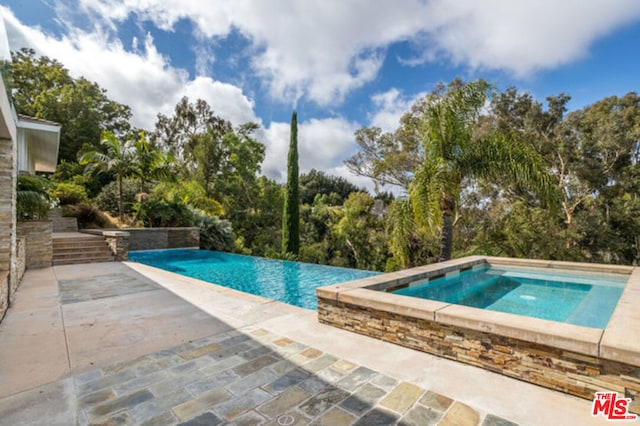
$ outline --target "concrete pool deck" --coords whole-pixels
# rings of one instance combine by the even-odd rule
[[[116,262],[62,266],[27,271],[15,301],[0,326],[0,425],[105,424],[410,424],[491,425],[606,424],[604,417],[591,417],[591,402],[465,365],[318,323],[315,312],[220,287],[136,263]]]

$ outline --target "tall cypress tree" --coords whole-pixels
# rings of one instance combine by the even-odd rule
[[[283,254],[291,253],[297,256],[299,253],[299,176],[298,159],[297,136],[297,115],[295,110],[292,115],[291,124],[290,144],[288,156],[288,172],[285,199],[284,198],[283,220],[282,250]]]

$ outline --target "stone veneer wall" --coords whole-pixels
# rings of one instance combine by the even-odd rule
[[[130,232],[112,231],[104,231],[103,235],[111,251],[114,256],[114,261],[128,261],[129,241]]]
[[[9,138],[1,138],[0,141],[0,321],[3,317],[9,304],[11,283],[16,280],[15,275],[16,237],[16,214],[15,197],[17,173],[16,160],[16,147],[14,141]],[[4,117],[4,120],[11,120],[11,117]]]
[[[0,271],[9,271],[12,257],[12,236],[15,232],[15,197],[16,179],[14,147],[12,140],[8,139],[0,139]]]
[[[9,305],[9,271],[0,271],[0,322],[4,317]]]
[[[183,228],[138,228],[120,229],[129,233],[129,251],[138,250],[165,249],[172,248],[199,247],[199,228],[195,227]]]
[[[50,210],[47,216],[49,220],[53,222],[52,226],[53,232],[78,232],[78,227],[77,218],[73,217],[62,217],[62,208],[55,208]]]
[[[195,247],[199,247],[200,239],[200,229],[196,227],[191,227],[189,228],[169,228],[167,238],[168,248]]]
[[[629,410],[640,414],[640,368],[633,366],[538,344],[421,319],[353,305],[318,297],[318,318],[320,322],[435,355],[480,367],[491,371],[587,399],[593,399],[595,391],[615,391],[632,399]]]
[[[36,268],[48,267],[52,265],[52,222],[48,221],[27,221],[18,223],[18,236],[25,238],[25,247],[26,259],[25,264],[27,269]]]
[[[11,302],[13,302],[18,287],[23,277],[24,273],[26,269],[26,243],[24,238],[17,238],[16,259],[16,268],[15,277],[11,278],[10,289],[10,296]]]

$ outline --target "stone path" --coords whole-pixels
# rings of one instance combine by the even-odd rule
[[[256,327],[248,327],[192,342],[172,349],[160,351],[134,360],[74,376],[74,381],[80,425],[215,425],[219,424],[258,425],[398,425],[511,425],[516,424],[489,414],[483,418],[473,409],[461,403],[410,383],[403,382]]]
[[[0,426],[9,425],[249,425],[421,425],[606,424],[590,415],[590,401],[584,401],[478,369],[319,324],[313,312],[138,265],[114,262],[109,264],[72,265],[28,271],[14,304],[0,326]]]

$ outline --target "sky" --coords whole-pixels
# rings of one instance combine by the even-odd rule
[[[290,119],[294,108],[298,115],[299,161],[301,173],[314,168],[372,189],[370,180],[351,175],[343,161],[358,151],[353,132],[366,125],[394,131],[403,112],[438,84],[459,77],[468,82],[482,77],[502,90],[512,86],[544,103],[546,97],[564,92],[571,96],[569,110],[581,109],[608,96],[637,92],[640,80],[640,0],[281,0],[0,0],[0,14],[4,19],[11,51],[26,47],[63,63],[73,77],[85,77],[106,89],[109,98],[132,107],[132,126],[153,131],[158,112],[170,116],[181,97],[206,100],[217,114],[237,125],[250,121],[261,125],[255,137],[267,146],[262,173],[280,182],[285,181]]]

